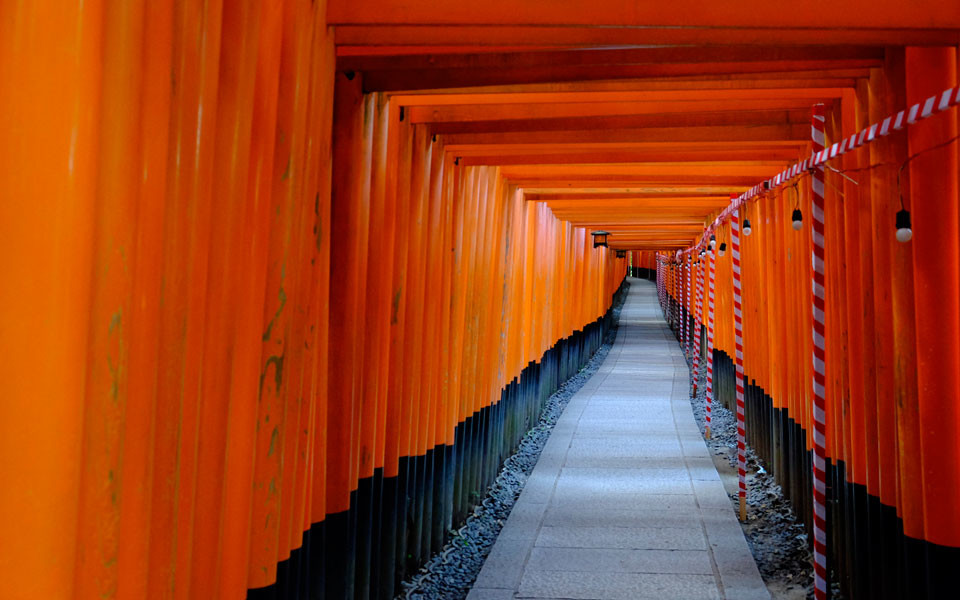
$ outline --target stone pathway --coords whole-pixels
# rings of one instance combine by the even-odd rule
[[[517,598],[622,600],[713,599],[747,600],[770,599],[720,479],[696,425],[689,402],[686,363],[659,311],[655,283],[631,278],[631,288],[621,315],[618,339],[599,371],[571,400],[552,433],[535,468],[470,593],[467,600],[504,600]]]

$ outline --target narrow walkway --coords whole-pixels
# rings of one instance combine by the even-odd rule
[[[555,428],[535,468],[470,593],[467,600],[503,600],[517,598],[586,599],[713,599],[748,600],[769,598],[717,472],[696,425],[689,402],[686,364],[659,311],[654,283],[631,278],[631,288],[621,315],[618,339],[599,371],[571,400]]]

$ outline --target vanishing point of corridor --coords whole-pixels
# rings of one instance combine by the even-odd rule
[[[655,283],[629,277],[630,289],[621,314],[617,341],[597,373],[573,397],[559,420],[470,594],[468,600],[510,600],[514,598],[564,598],[638,600],[672,598],[750,600],[769,598],[736,518],[734,507],[725,491],[691,411],[688,364],[661,314]]]

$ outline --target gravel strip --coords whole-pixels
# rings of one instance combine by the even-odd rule
[[[616,338],[618,322],[623,302],[613,308],[613,324],[603,343],[584,368],[568,380],[548,399],[539,421],[521,441],[517,452],[506,460],[499,475],[483,499],[460,529],[452,533],[450,541],[420,569],[418,573],[402,583],[402,592],[396,598],[412,600],[461,600],[467,596],[514,505],[527,479],[532,472],[553,428],[569,401],[597,371],[609,352]]]
[[[814,599],[812,551],[809,547],[806,532],[780,487],[748,444],[746,451],[747,521],[741,525],[762,577],[772,597],[779,600]],[[711,454],[721,458],[718,468],[724,476],[722,458],[726,458],[730,476],[737,481],[737,463],[736,414],[719,404],[713,404],[711,416],[711,440],[705,440]],[[697,396],[691,402],[696,420],[702,435],[705,427],[706,402],[705,363],[700,368]],[[830,597],[836,600],[843,600],[838,586],[833,584]],[[739,501],[736,493],[728,494],[735,511],[739,511]]]

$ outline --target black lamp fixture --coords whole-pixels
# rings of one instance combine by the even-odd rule
[[[626,250],[616,250],[616,258],[625,258],[626,256]]]
[[[717,243],[715,235],[711,235],[710,240],[710,249],[712,250],[716,249],[716,245]]]
[[[750,235],[752,231],[751,224],[749,219],[744,219],[743,226],[742,230],[743,230],[744,235],[748,236]]]
[[[902,209],[896,213],[896,239],[901,243],[906,243],[912,239],[911,215],[906,209]]]
[[[722,242],[719,247],[719,251],[718,252],[719,256],[724,256],[726,248],[726,243]]]
[[[607,236],[610,234],[607,232],[602,230],[598,230],[591,233],[594,239],[593,248],[602,247],[608,247],[607,242]]]
[[[795,208],[792,213],[792,226],[794,230],[800,230],[802,227],[802,213],[799,208]]]

